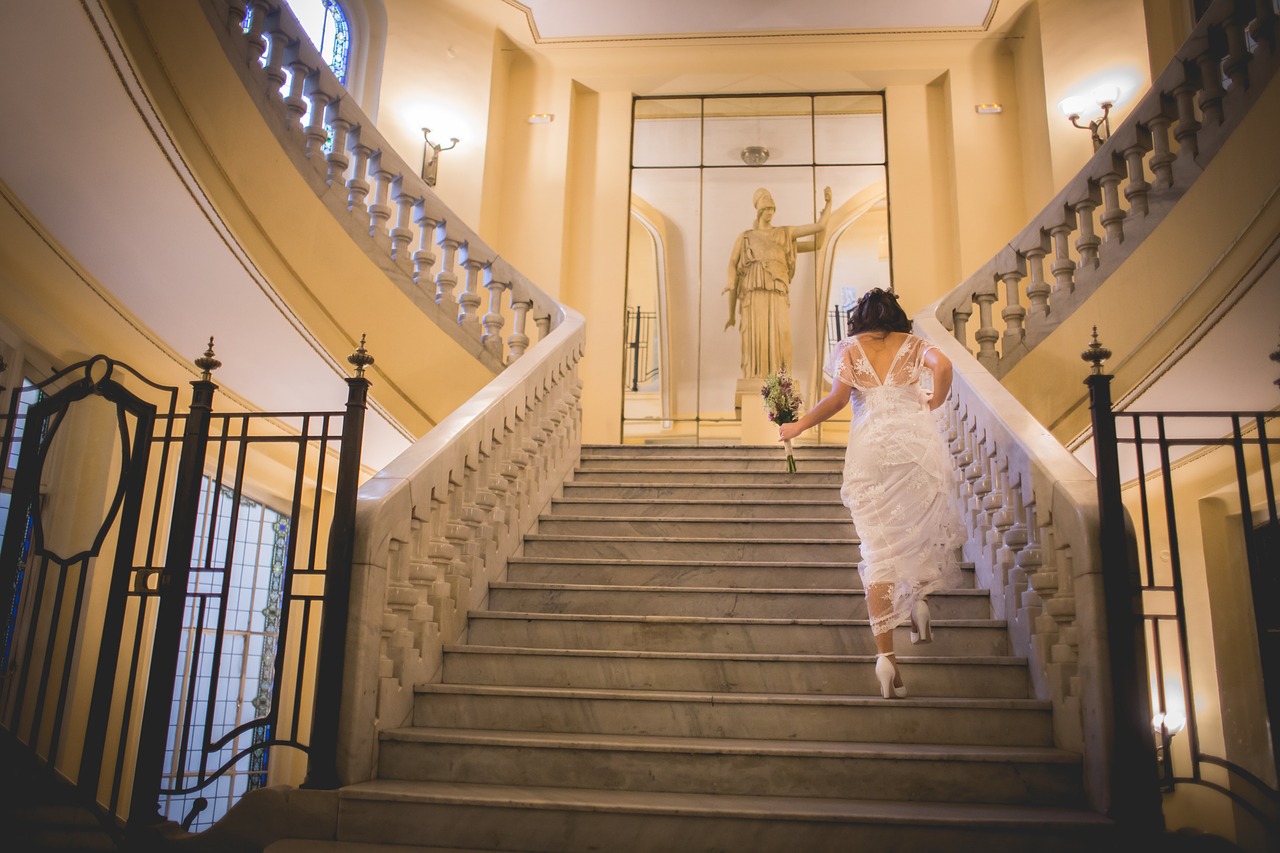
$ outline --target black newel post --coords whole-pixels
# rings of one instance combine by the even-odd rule
[[[365,338],[362,334],[359,348],[347,359],[356,369],[356,376],[347,379],[348,397],[343,425],[333,518],[329,538],[314,707],[308,757],[308,772],[302,788],[333,789],[340,785],[337,769],[337,745],[345,663],[345,654],[354,549],[354,529],[363,428],[370,382],[364,378],[364,369],[375,361],[365,348]]]
[[[193,393],[182,439],[164,567],[159,576],[159,602],[137,755],[128,823],[131,827],[161,822],[158,801],[163,771],[188,585],[212,408],[213,396],[218,387],[210,376],[222,364],[214,356],[211,338],[203,356],[193,363],[202,370],[201,379],[191,382]]]
[[[1164,828],[1147,675],[1145,640],[1141,603],[1141,587],[1137,564],[1130,559],[1126,536],[1125,510],[1122,502],[1115,420],[1112,410],[1110,384],[1112,377],[1102,372],[1102,365],[1112,354],[1099,344],[1095,326],[1091,345],[1080,357],[1094,366],[1085,384],[1089,386],[1099,501],[1102,580],[1109,655],[1113,721],[1110,816],[1134,832],[1155,832]]]

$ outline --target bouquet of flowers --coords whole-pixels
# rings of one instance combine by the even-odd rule
[[[800,417],[801,399],[795,390],[793,380],[785,366],[774,375],[769,376],[761,391],[767,416],[772,422],[780,425],[797,421]],[[787,456],[787,473],[795,473],[797,469],[794,458],[792,442],[788,439],[784,444]]]

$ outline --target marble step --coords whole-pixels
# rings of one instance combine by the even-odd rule
[[[855,567],[846,562],[827,564],[796,565],[790,562],[760,562],[648,561],[577,558],[548,558],[514,557],[508,560],[509,581],[523,583],[557,583],[599,585],[781,589],[861,589],[861,583]],[[962,564],[964,589],[974,588],[972,564]]]
[[[657,561],[616,560],[585,558],[553,558],[513,557],[508,560],[508,577],[510,581],[524,583],[615,584],[626,586],[679,586],[733,588],[825,589],[861,589],[861,584],[855,568],[846,561],[798,566],[788,562],[714,562],[679,560]]]
[[[695,461],[678,466],[664,468],[633,466],[625,469],[607,470],[578,470],[573,473],[571,481],[575,483],[609,483],[658,485],[685,484],[722,486],[752,484],[762,485],[785,484],[840,486],[842,475],[838,469],[824,470],[806,470],[802,468],[795,473],[787,473],[784,462],[778,466],[767,466],[764,470],[754,471],[743,470],[740,466],[730,466],[727,470],[708,469]]]
[[[646,616],[691,616],[778,619],[868,619],[865,594],[861,591],[840,590],[719,589],[713,588],[551,584],[492,582],[490,586],[489,607],[495,610],[547,613],[606,614]],[[949,590],[930,595],[929,602],[930,615],[939,620],[966,619],[977,620],[992,618],[989,595],[984,590]]]
[[[878,690],[873,655],[730,654],[706,652],[659,652],[515,648],[472,645],[445,646],[443,682],[450,683],[591,689],[668,690],[682,692],[732,692],[875,696]],[[912,697],[945,697],[1028,698],[1029,684],[1025,660],[1011,657],[927,656],[929,646],[919,646],[915,657],[902,652],[900,667]]]
[[[844,798],[930,802],[975,802],[1082,806],[1080,756],[1050,747],[900,745],[851,742],[650,737],[627,735],[563,735],[558,733],[448,729],[422,727],[383,731],[380,740],[378,778],[556,788],[571,779],[574,787],[620,790],[761,796],[782,793],[789,797],[828,797],[837,792]]]
[[[858,539],[851,519],[847,517],[834,519],[784,518],[765,519],[735,518],[666,518],[632,517],[600,518],[577,516],[541,516],[535,532],[550,535],[646,537],[658,539],[679,538],[750,539],[823,539],[856,543]]]
[[[691,457],[656,455],[643,457],[598,455],[581,457],[577,471],[657,470],[694,466],[700,470],[715,472],[734,471],[757,472],[786,472],[786,454],[779,446],[772,456],[754,456],[710,455]],[[798,471],[831,472],[841,472],[843,468],[843,457],[805,457],[795,458]]]
[[[468,642],[480,645],[548,649],[636,650],[670,652],[702,652],[713,650],[723,653],[869,655],[876,651],[867,620],[775,620],[734,618],[561,615],[486,610],[469,613]],[[895,647],[900,656],[925,655],[1003,656],[1009,654],[1006,622],[994,620],[934,620],[934,642],[913,647],[906,626],[894,630]]]
[[[1052,746],[1052,705],[1033,699],[918,698],[884,699],[879,696],[767,694],[548,688],[432,683],[417,685],[411,725],[569,733],[810,740],[852,740],[883,743],[939,743],[977,745]]]
[[[337,839],[405,845],[428,841],[439,846],[508,851],[554,851],[558,853],[711,853],[716,850],[749,853],[918,853],[925,850],[953,853],[1076,853],[1084,849],[1114,850],[1115,826],[1109,819],[1083,809],[1003,804],[964,804],[900,801],[615,791],[598,789],[510,786],[400,780],[375,780],[341,788]]]
[[[645,459],[656,457],[677,457],[683,459],[728,456],[739,458],[762,458],[775,459],[783,451],[778,443],[764,445],[711,445],[689,446],[670,445],[658,446],[628,445],[582,445],[581,455],[583,459],[624,456]],[[843,460],[846,452],[845,444],[834,445],[794,445],[796,459],[828,460],[833,459]]]
[[[523,555],[528,557],[609,558],[648,560],[675,559],[710,561],[791,561],[796,564],[843,562],[854,568],[860,558],[856,539],[836,540],[826,538],[804,539],[701,537],[599,536],[536,533],[525,535]]]
[[[548,517],[582,517],[586,518],[641,517],[701,519],[706,518],[734,519],[743,518],[763,519],[850,520],[849,511],[837,500],[760,500],[750,501],[706,499],[698,500],[644,500],[576,498],[566,499],[557,498],[552,500],[548,513]]]
[[[563,485],[563,497],[567,499],[596,500],[630,500],[646,502],[669,500],[679,501],[698,500],[710,500],[726,502],[759,502],[763,500],[798,500],[827,502],[840,507],[839,481],[827,484],[775,483],[750,482],[733,484],[710,481],[647,485],[643,483],[599,482],[580,482],[570,480]]]

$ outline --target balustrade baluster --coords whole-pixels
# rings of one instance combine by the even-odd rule
[[[1148,196],[1151,187],[1146,178],[1143,160],[1146,153],[1152,149],[1152,131],[1138,124],[1137,129],[1137,139],[1134,144],[1124,150],[1123,155],[1128,183],[1123,192],[1130,205],[1130,209],[1144,216],[1149,213]]]
[[[482,257],[475,256],[469,243],[464,243],[459,250],[461,264],[465,271],[465,275],[463,292],[458,298],[458,323],[465,328],[478,330],[480,326],[478,310],[482,300],[478,293],[479,282],[482,271],[489,262]]]
[[[1180,155],[1184,154],[1193,159],[1198,155],[1198,134],[1202,123],[1196,118],[1194,97],[1198,86],[1197,78],[1198,74],[1193,70],[1194,66],[1187,64],[1186,69],[1186,77],[1183,83],[1174,88],[1173,93],[1177,104],[1178,123],[1174,131],[1174,136],[1180,147]]]
[[[270,14],[271,25],[263,34],[261,42],[264,48],[265,61],[263,65],[263,72],[267,80],[266,91],[270,94],[278,93],[286,81],[288,75],[284,71],[287,50],[290,43],[290,36],[278,26],[279,12]]]
[[[431,272],[436,260],[434,249],[437,229],[442,220],[427,210],[425,199],[419,199],[414,208],[414,221],[418,229],[419,243],[413,255],[414,267],[414,281],[426,292],[428,282],[432,281]],[[429,294],[434,298],[433,292]]]
[[[1244,20],[1234,14],[1223,23],[1227,51],[1223,69],[1231,81],[1232,87],[1247,88],[1249,84],[1248,66],[1251,58],[1248,49]]]
[[[341,115],[342,99],[338,99],[329,103],[325,110],[327,123],[331,129],[333,136],[331,148],[326,157],[328,167],[326,183],[330,185],[342,178],[350,164],[350,159],[346,154],[349,136],[352,126],[350,122]]]
[[[254,61],[260,61],[266,50],[267,44],[263,37],[267,29],[267,19],[271,11],[266,0],[248,0],[249,27],[244,36]]]
[[[1004,282],[1006,291],[1006,304],[1000,314],[1005,324],[1005,329],[1001,345],[1001,352],[1004,357],[1011,354],[1015,348],[1023,344],[1025,340],[1024,322],[1027,311],[1019,302],[1019,285],[1024,276],[1023,270],[1017,268],[1001,274],[1000,278]],[[1022,257],[1018,256],[1019,266],[1023,266]]]
[[[1114,152],[1111,158],[1111,169],[1098,179],[1102,192],[1103,210],[1099,220],[1105,229],[1107,242],[1124,242],[1124,224],[1127,214],[1119,203],[1119,185],[1127,169],[1124,156]]]
[[[389,242],[390,237],[387,226],[392,211],[388,202],[391,183],[394,177],[393,173],[383,165],[384,151],[378,150],[371,155],[369,161],[369,173],[372,177],[373,201],[368,205],[369,223],[369,233],[377,243],[385,248]]]
[[[975,358],[989,370],[994,372],[998,366],[999,358],[995,345],[1001,336],[993,324],[993,305],[998,297],[997,286],[994,280],[983,284],[973,295],[973,300],[979,305],[979,327],[975,334],[979,350]]]
[[[283,101],[286,112],[286,129],[291,132],[300,125],[301,121],[307,110],[308,105],[306,99],[302,96],[307,77],[314,71],[302,61],[298,54],[299,44],[295,42],[287,49],[290,56],[286,64],[290,74],[288,92]]]
[[[534,316],[534,320],[539,336],[539,340],[543,339],[550,333],[551,322],[552,318],[550,314],[539,314]]]
[[[1070,293],[1074,291],[1075,283],[1074,279],[1076,264],[1070,257],[1068,240],[1071,232],[1075,229],[1075,214],[1068,209],[1062,222],[1054,226],[1050,231],[1054,249],[1054,259],[1050,268],[1055,280],[1055,289],[1060,292]]]
[[[967,323],[973,312],[972,302],[966,302],[953,309],[953,334],[956,339],[968,352],[972,352],[969,346],[967,327]]]
[[[326,123],[328,107],[335,100],[321,88],[322,75],[317,71],[307,77],[304,87],[304,93],[310,102],[310,122],[304,129],[306,140],[306,157],[310,158],[315,154],[323,154],[323,149],[329,138],[329,129]]]
[[[1088,265],[1096,268],[1099,264],[1098,250],[1101,240],[1094,231],[1093,212],[1101,201],[1099,187],[1090,179],[1086,196],[1073,204],[1080,235],[1075,242],[1082,266]]]
[[[438,244],[442,250],[442,257],[441,268],[436,275],[436,292],[435,299],[437,303],[447,307],[456,304],[453,291],[457,284],[458,278],[455,269],[455,264],[460,241],[448,233],[448,222],[444,228],[438,230]]]
[[[1052,289],[1045,279],[1043,261],[1049,248],[1043,231],[1040,231],[1040,242],[1029,247],[1023,254],[1029,274],[1030,282],[1026,289],[1029,302],[1029,313],[1032,318],[1044,318],[1050,313],[1049,299]]]
[[[365,202],[370,186],[367,180],[369,164],[373,154],[373,149],[361,141],[361,127],[357,125],[349,135],[349,147],[355,156],[351,174],[346,183],[348,190],[348,209],[356,213],[367,212]]]
[[[1222,80],[1222,57],[1226,54],[1225,35],[1220,29],[1213,28],[1209,29],[1209,49],[1197,56],[1195,61],[1199,70],[1201,88],[1199,104],[1204,123],[1211,126],[1221,125],[1224,119],[1222,108],[1222,102],[1225,92]]]
[[[489,292],[488,312],[482,317],[481,321],[484,331],[482,338],[482,344],[492,352],[501,355],[502,345],[501,332],[505,319],[501,313],[501,297],[510,284],[496,280],[491,266],[485,269],[485,275],[484,286]]]
[[[1273,4],[1273,0],[1255,0],[1253,18],[1247,28],[1249,33],[1258,45],[1269,54],[1274,54],[1276,49],[1277,14]]]
[[[1173,187],[1173,178],[1172,167],[1177,158],[1171,151],[1169,139],[1169,130],[1173,120],[1166,108],[1150,120],[1147,125],[1151,134],[1153,153],[1149,162],[1158,184],[1166,188]],[[1168,107],[1167,98],[1161,97],[1162,105]]]
[[[396,225],[390,232],[391,252],[393,259],[399,260],[412,241],[414,234],[409,227],[410,221],[417,199],[405,189],[403,176],[396,176],[392,182],[391,189],[391,196],[396,206]]]
[[[526,351],[530,343],[530,339],[525,333],[526,319],[533,306],[532,300],[517,300],[513,298],[511,304],[513,315],[513,329],[507,340],[509,355],[508,363],[512,363],[519,359]]]
[[[244,0],[227,0],[228,14],[227,23],[228,29],[228,33],[244,35],[245,30],[246,19],[248,12],[248,3]]]

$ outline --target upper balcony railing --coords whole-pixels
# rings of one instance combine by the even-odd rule
[[[1000,377],[1083,303],[1158,225],[1208,165],[1270,80],[1276,64],[1277,15],[1273,0],[1216,0],[1152,87],[1074,179],[997,254],[936,305],[937,318],[989,370]],[[978,311],[977,329],[970,329],[975,303]]]
[[[543,338],[565,317],[558,303],[502,258],[436,196],[419,174],[396,153],[329,68],[283,0],[206,0],[202,3],[248,91],[295,166],[352,237],[408,297],[450,335],[495,373],[521,357],[531,345],[529,321]]]

